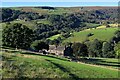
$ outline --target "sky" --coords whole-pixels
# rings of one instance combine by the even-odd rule
[[[1,7],[16,7],[31,6],[45,6],[60,7],[69,7],[84,6],[118,6],[118,0],[101,0],[97,1],[93,0],[86,0],[88,1],[84,0],[78,0],[80,1],[76,0],[68,0],[70,1],[66,0],[62,1],[64,0],[28,0],[30,1],[26,0],[2,0],[0,6]],[[99,2],[100,1],[102,1],[100,2]]]
[[[119,0],[0,0],[0,1],[5,2],[119,2]]]

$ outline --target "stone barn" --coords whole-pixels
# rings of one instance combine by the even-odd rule
[[[51,53],[55,53],[55,55],[64,55],[64,48],[65,50],[64,46],[60,46],[56,47],[55,45],[50,45],[49,47],[49,51],[47,52]]]

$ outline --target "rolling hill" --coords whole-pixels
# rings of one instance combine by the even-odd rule
[[[70,33],[72,34],[72,36],[68,38],[64,38],[61,36],[61,34],[58,34],[50,37],[47,39],[53,40],[58,38],[59,37],[60,37],[64,39],[63,42],[63,43],[68,42],[82,42],[89,39],[90,40],[98,39],[103,41],[107,41],[111,39],[114,35],[115,31],[119,30],[118,25],[116,24],[108,24],[112,27],[108,28],[107,29],[105,25],[103,25],[95,24],[91,24],[85,23],[91,26],[95,26],[94,27],[96,26],[96,28],[91,28],[82,30],[82,31]],[[89,33],[94,34],[92,36],[88,37],[88,34],[91,34]]]
[[[78,32],[74,32],[73,35],[75,36],[70,37],[65,40],[65,42],[81,42],[86,40],[87,39],[91,40],[98,39],[103,41],[107,41],[113,37],[114,36],[114,32],[119,29],[117,28],[106,28],[102,29],[90,29],[92,30],[89,29]],[[90,33],[94,34],[93,35],[93,36],[88,37],[86,36]]]
[[[61,41],[60,45],[62,45],[62,43],[71,42],[82,42],[89,39],[91,41],[95,39],[98,39],[103,41],[107,41],[113,37],[116,30],[118,30],[118,25],[116,25],[116,20],[117,22],[116,15],[117,7],[66,7],[68,8],[62,7],[12,7],[9,9],[3,9],[4,11],[3,16],[4,14],[4,20],[0,25],[0,40],[2,40],[2,29],[9,23],[13,24],[14,23],[20,23],[27,26],[28,28],[32,29],[35,34],[37,38],[35,40],[31,41],[31,43],[35,41],[36,40],[42,40],[47,42],[46,38],[47,39],[53,40],[58,38],[59,37],[63,38],[63,40],[59,39]],[[33,49],[29,46],[26,50],[20,49],[15,50],[14,48],[1,48],[2,52],[0,52],[0,56],[2,56],[2,60],[0,66],[2,63],[2,70],[0,70],[2,74],[3,78],[44,78],[57,78],[59,79],[64,78],[68,78],[74,80],[74,79],[78,80],[78,78],[92,78],[90,79],[97,78],[119,78],[119,74],[120,70],[118,70],[120,63],[116,57],[112,58],[105,58],[91,57],[85,56],[87,57],[79,56],[71,56],[73,57],[67,56],[67,58],[64,56],[59,56],[52,53],[44,55],[44,54],[37,52],[26,51],[29,50]],[[71,36],[66,38],[62,36],[62,33],[69,34],[67,35],[72,34]],[[114,27],[112,27],[106,28],[106,26],[109,22],[109,25]],[[15,33],[16,34],[23,34],[23,32],[18,33],[18,29]],[[20,44],[24,43],[22,40],[19,42],[15,44]],[[12,39],[16,41],[16,37],[13,32],[12,36],[15,36],[15,39],[14,38]],[[17,38],[18,42],[19,40],[25,36],[19,38],[18,40]],[[88,36],[88,34],[92,34],[92,36]],[[56,48],[55,47],[56,53],[58,52]],[[2,41],[0,41],[0,44],[2,44]],[[73,58],[77,58],[74,61]],[[41,24],[36,24],[38,23],[43,23]],[[24,42],[26,43],[29,41]],[[2,46],[4,47],[8,46],[6,45],[7,46]],[[62,51],[64,50],[63,48]],[[80,50],[75,50],[78,51]],[[71,52],[66,52],[69,53]]]
[[[75,79],[82,78],[118,78],[118,70],[116,69],[112,69],[108,67],[105,67],[92,65],[81,63],[81,62],[79,63],[68,61],[68,59],[54,56],[50,55],[42,55],[39,53],[35,53],[23,51],[13,50],[8,49],[4,51],[4,48],[3,51],[2,55],[3,59],[3,62],[2,60],[3,68],[2,70],[3,78],[13,78],[17,77],[22,78],[69,78],[73,80]],[[112,59],[105,60],[108,62],[111,61],[109,62],[113,61]],[[115,61],[113,62],[117,62],[117,60],[114,60]],[[101,63],[105,64],[104,62]]]
[[[103,6],[105,7],[95,6],[90,6],[84,7],[86,6],[82,7],[54,7],[56,8],[52,7],[54,9],[49,9],[49,6],[42,6],[40,7],[11,7],[11,9],[15,10],[19,10],[27,12],[31,12],[43,14],[60,14],[61,15],[65,13],[74,13],[86,11],[96,10],[107,9],[115,9],[119,7],[110,6],[112,7]],[[48,7],[48,9],[46,8],[41,8],[44,7]],[[50,8],[51,8],[51,7],[50,6]]]

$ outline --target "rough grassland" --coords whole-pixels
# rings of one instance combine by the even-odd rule
[[[3,78],[19,77],[26,78],[24,77],[33,78],[69,78],[73,79],[82,78],[118,78],[118,71],[116,70],[111,70],[113,69],[99,67],[87,65],[85,64],[73,62],[71,62],[66,59],[58,57],[47,55],[31,54],[33,53],[27,52],[11,51],[5,51],[2,56],[3,58],[2,65],[3,63],[3,68],[2,72],[3,74]]]

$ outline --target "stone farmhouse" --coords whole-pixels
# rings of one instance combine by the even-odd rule
[[[56,47],[55,45],[49,45],[49,51],[47,52],[52,53],[54,53],[56,55],[64,55],[65,46],[64,48],[64,46],[60,46]]]

